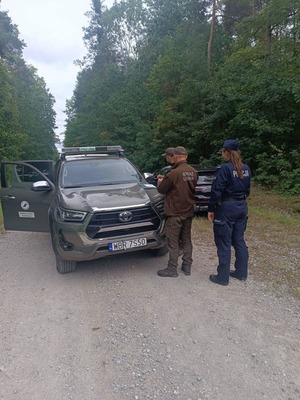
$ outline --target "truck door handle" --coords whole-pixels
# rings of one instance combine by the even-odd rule
[[[6,200],[11,200],[15,199],[15,196],[9,195],[4,195],[2,198]]]

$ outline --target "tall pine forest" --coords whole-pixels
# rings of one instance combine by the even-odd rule
[[[240,140],[244,161],[250,165],[256,182],[292,194],[300,194],[300,0],[121,0],[108,9],[100,0],[91,0],[91,8],[87,13],[89,21],[82,34],[87,51],[85,59],[75,61],[80,67],[72,98],[66,104],[65,146],[111,145],[118,144],[123,146],[127,156],[143,171],[152,172],[166,163],[161,154],[167,147],[182,145],[189,151],[189,162],[204,165],[217,165],[221,162],[220,151],[224,139],[231,138]],[[51,157],[55,154],[53,99],[33,67],[27,66],[22,57],[23,44],[18,38],[18,32],[6,13],[0,12],[0,74],[1,86],[0,109],[0,159]]]
[[[54,131],[55,127],[55,112],[53,108],[54,103],[54,99],[47,88],[44,80],[37,75],[37,71],[33,66],[26,63],[23,57],[23,50],[26,45],[23,41],[19,39],[19,32],[16,25],[14,25],[7,12],[0,11],[0,161],[8,160],[43,159],[53,159],[58,154],[55,145],[56,140]]]

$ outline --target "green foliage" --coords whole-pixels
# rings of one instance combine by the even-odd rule
[[[22,134],[21,135],[19,123],[19,114],[17,104],[17,95],[10,76],[6,68],[5,68],[0,61],[0,85],[1,89],[0,96],[0,160],[12,157],[19,158],[22,148],[26,139],[26,135]]]
[[[25,133],[27,138],[22,147],[21,157],[24,159],[53,159],[56,152],[54,144],[55,140],[54,128],[55,126],[55,113],[53,109],[54,99],[47,89],[44,80],[36,75],[36,71],[33,67],[27,66],[24,62],[20,61],[15,69],[13,73],[15,80],[15,86],[17,94],[17,103],[19,112],[22,117],[19,122],[21,131]]]
[[[284,151],[273,147],[271,154],[263,153],[256,156],[259,163],[259,167],[256,171],[257,175],[255,180],[259,183],[269,187],[278,187],[284,192],[292,194],[300,194],[300,169],[299,164],[300,154],[300,150],[292,150],[289,154],[289,158],[288,160]]]
[[[38,77],[34,68],[26,64],[22,57],[22,50],[25,44],[17,37],[19,33],[15,25],[13,25],[6,12],[0,12],[0,85],[1,89],[0,94],[0,160],[33,159],[41,159],[46,158],[53,159],[57,153],[55,146],[56,139],[54,134],[55,122],[55,113],[53,109],[54,99],[46,87],[44,80]]]
[[[18,35],[19,33],[16,25],[12,24],[11,18],[8,16],[7,12],[0,12],[0,58],[5,59],[10,62],[13,62],[15,57],[20,57],[22,53],[22,50],[25,45],[24,42],[19,39]]]
[[[279,187],[286,192],[299,193],[300,143],[300,27],[298,2],[294,0],[225,0],[218,2],[216,30],[213,45],[210,72],[207,67],[207,46],[210,33],[210,1],[179,0],[123,0],[109,10],[95,7],[97,1],[93,1],[90,27],[85,31],[89,54],[79,75],[73,97],[67,104],[68,121],[65,141],[65,145],[94,144],[123,144],[128,156],[143,170],[157,170],[165,161],[160,155],[165,148],[170,146],[183,145],[189,150],[189,162],[208,165],[220,163],[220,150],[223,140],[229,137],[240,139],[244,160],[251,166],[256,180],[269,186]]]

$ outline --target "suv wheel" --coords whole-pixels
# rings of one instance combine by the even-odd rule
[[[56,261],[57,271],[62,274],[73,272],[76,270],[76,263],[75,261],[71,261],[63,260],[57,257],[56,256]]]
[[[163,256],[168,253],[169,249],[168,251],[168,246],[167,244],[160,248],[154,249],[152,249],[150,250],[153,255],[156,256]]]

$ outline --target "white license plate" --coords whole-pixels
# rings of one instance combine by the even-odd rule
[[[130,240],[113,242],[108,244],[108,247],[109,251],[114,251],[127,250],[133,248],[146,246],[147,244],[147,239],[145,238],[140,238],[138,239]]]

